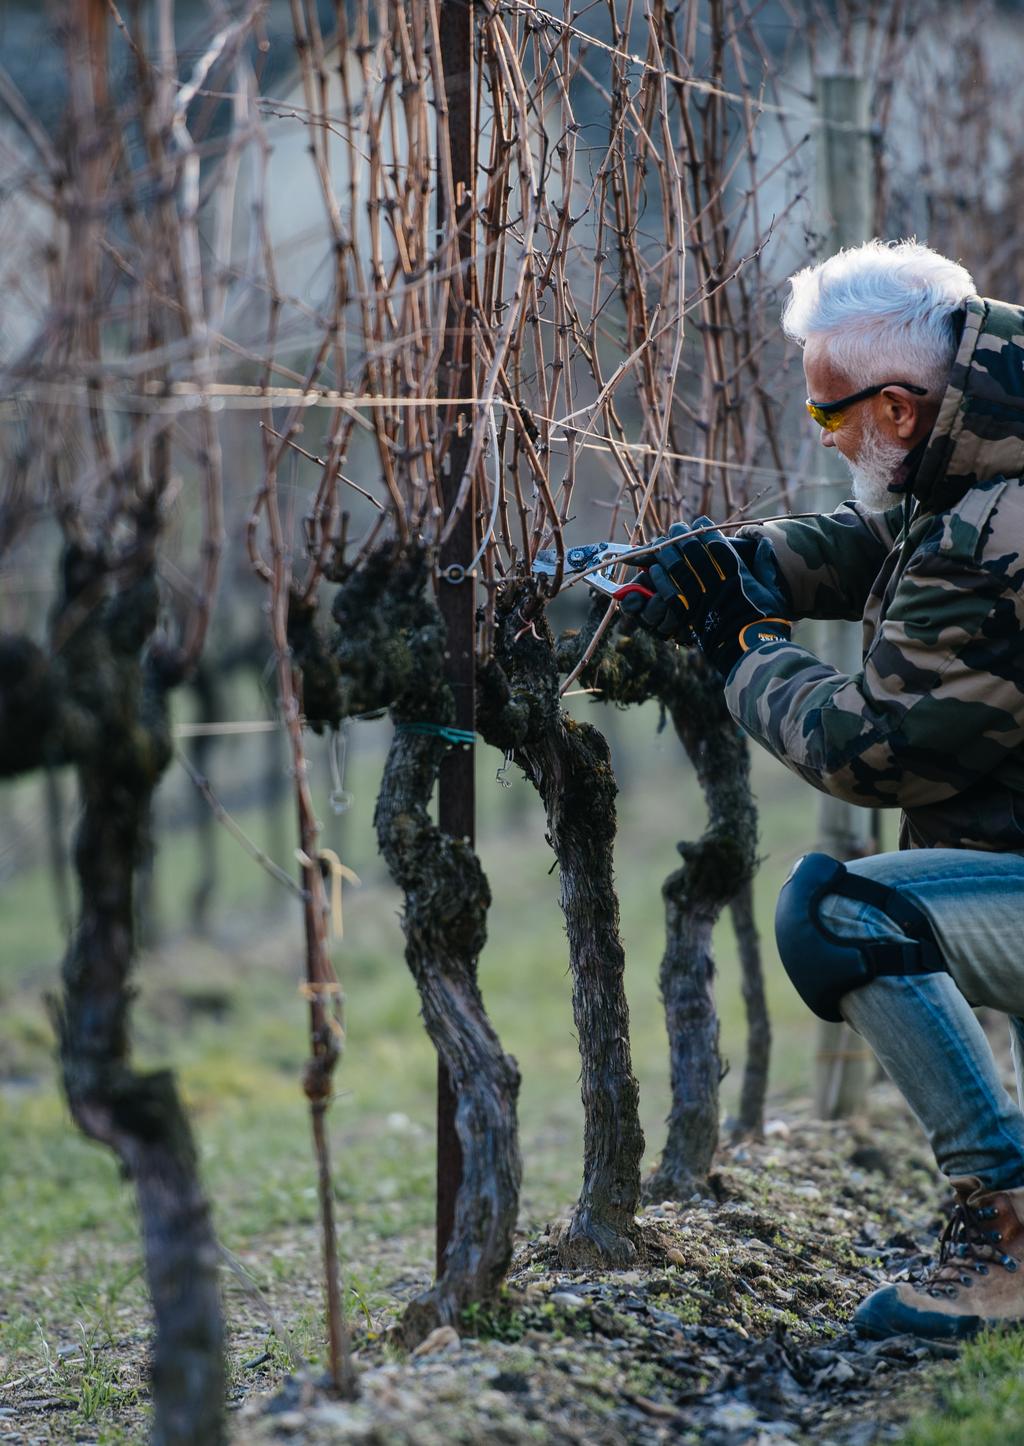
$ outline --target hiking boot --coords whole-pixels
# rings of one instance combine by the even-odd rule
[[[1024,1188],[1002,1191],[986,1191],[978,1178],[968,1177],[951,1180],[958,1201],[941,1238],[938,1265],[919,1283],[888,1284],[869,1295],[856,1310],[852,1324],[859,1333],[876,1339],[905,1333],[938,1340],[971,1337],[984,1325],[1024,1323],[1024,1204]]]

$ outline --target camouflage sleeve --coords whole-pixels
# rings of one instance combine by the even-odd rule
[[[931,554],[913,558],[868,653],[861,673],[846,677],[793,643],[778,643],[751,651],[739,660],[728,681],[725,695],[732,713],[748,733],[813,786],[842,799],[867,806],[917,807],[951,798],[1003,763],[1024,739],[1024,639],[1019,592],[997,566]]]
[[[902,525],[902,509],[898,507],[883,514],[868,511],[856,502],[844,502],[835,512],[806,519],[791,519],[744,528],[739,535],[746,537],[767,537],[772,545],[777,567],[792,600],[795,618],[844,619],[859,620],[871,587]]]

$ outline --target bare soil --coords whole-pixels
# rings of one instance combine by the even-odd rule
[[[873,1091],[870,1119],[828,1126],[794,1114],[769,1122],[766,1139],[723,1148],[712,1182],[716,1199],[652,1204],[641,1216],[643,1266],[629,1271],[572,1273],[557,1269],[552,1239],[558,1223],[521,1239],[503,1296],[493,1307],[468,1313],[461,1331],[442,1330],[411,1355],[395,1346],[393,1329],[405,1302],[428,1282],[403,1241],[381,1241],[377,1265],[388,1271],[389,1307],[353,1322],[362,1396],[353,1405],[332,1400],[303,1366],[289,1324],[317,1304],[316,1271],[299,1295],[293,1283],[274,1300],[258,1299],[237,1269],[224,1269],[234,1359],[244,1358],[232,1381],[232,1433],[234,1442],[351,1442],[379,1446],[451,1446],[455,1443],[578,1443],[583,1446],[699,1441],[709,1446],[763,1446],[777,1442],[823,1442],[854,1446],[895,1440],[921,1397],[921,1367],[951,1355],[951,1349],[902,1338],[884,1343],[860,1342],[846,1327],[854,1306],[877,1282],[923,1269],[942,1223],[945,1196],[920,1140],[890,1088]],[[99,1401],[92,1421],[82,1424],[82,1373],[75,1392],[62,1385],[61,1361],[5,1388],[0,1419],[0,1440],[18,1446],[44,1442],[125,1442],[145,1439],[147,1322],[139,1311],[120,1311],[104,1371],[110,1399]],[[289,1251],[288,1232],[254,1244],[247,1255]]]
[[[260,1395],[260,1368],[255,1368],[236,1420],[238,1441],[401,1443],[584,1443],[588,1446],[700,1441],[709,1446],[764,1446],[771,1442],[826,1442],[854,1446],[898,1439],[902,1423],[918,1404],[921,1367],[954,1354],[951,1348],[904,1339],[864,1343],[846,1325],[857,1302],[878,1282],[924,1269],[942,1223],[944,1195],[923,1147],[888,1088],[873,1095],[871,1119],[829,1126],[796,1117],[771,1122],[767,1139],[725,1149],[713,1181],[716,1200],[652,1205],[643,1214],[644,1265],[626,1272],[570,1273],[556,1269],[550,1231],[521,1242],[503,1299],[493,1308],[470,1313],[461,1332],[441,1331],[411,1357],[395,1353],[383,1319],[356,1335],[362,1395],[354,1405],[331,1401],[310,1381],[294,1376],[268,1395]],[[417,1285],[406,1277],[393,1283],[398,1298]]]

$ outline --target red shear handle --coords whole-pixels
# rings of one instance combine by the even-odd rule
[[[634,582],[623,586],[616,591],[613,595],[614,599],[621,602],[625,597],[634,594],[638,594],[646,599],[650,599],[655,595],[653,590]]]

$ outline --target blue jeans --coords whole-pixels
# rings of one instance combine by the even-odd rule
[[[1024,856],[955,849],[923,849],[877,855],[847,864],[850,871],[897,888],[928,915],[949,973],[882,977],[843,996],[840,1007],[849,1024],[866,1039],[920,1121],[942,1171],[949,1177],[977,1176],[988,1189],[1024,1187],[1024,1115],[1003,1088],[991,1049],[970,1006],[988,1006],[1009,1015],[1019,1101],[1024,1097]],[[821,903],[822,920],[842,938],[900,939],[906,937],[878,908],[830,894]]]

